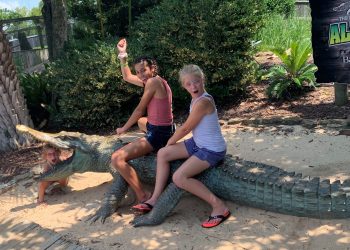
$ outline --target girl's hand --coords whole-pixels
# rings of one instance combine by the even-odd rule
[[[128,131],[123,128],[117,128],[116,131],[117,134],[119,135],[126,132],[126,131]]]
[[[167,146],[173,145],[177,143],[175,142],[173,142],[169,139],[166,145]]]
[[[121,53],[126,53],[127,46],[127,42],[126,39],[121,39],[117,44],[117,48],[120,54]]]
[[[46,163],[43,167],[43,173],[44,173],[50,170],[53,166],[48,162],[46,162]]]

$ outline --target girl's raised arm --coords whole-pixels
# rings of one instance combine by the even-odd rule
[[[123,79],[128,82],[141,87],[144,87],[144,85],[141,79],[139,79],[136,75],[132,74],[132,73],[128,65],[127,58],[128,56],[126,52],[127,47],[127,43],[126,39],[121,39],[117,44],[116,46],[119,52],[118,57],[120,61],[122,76],[123,74]]]

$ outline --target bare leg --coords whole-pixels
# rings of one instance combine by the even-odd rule
[[[48,186],[54,182],[52,181],[41,181],[40,183],[39,181],[38,188],[38,194],[37,203],[39,204],[44,203],[44,199],[45,191]]]
[[[184,142],[180,142],[180,143],[162,148],[158,151],[157,158],[157,168],[155,188],[152,196],[149,200],[145,201],[149,204],[154,205],[163,191],[166,185],[169,176],[170,168],[169,162],[177,159],[181,159],[188,158],[189,156],[185,146]]]
[[[146,133],[147,131],[146,125],[147,121],[147,117],[141,117],[138,121],[138,126],[140,130]]]
[[[149,197],[148,193],[144,192],[143,187],[138,177],[136,171],[126,162],[128,161],[150,153],[153,149],[152,147],[145,138],[141,138],[130,143],[120,149],[116,151],[112,154],[111,162],[112,166],[118,170],[120,174],[126,181],[135,192],[137,197],[138,201],[143,201]]]
[[[222,215],[228,211],[228,209],[222,200],[213,194],[203,183],[196,179],[192,177],[200,173],[209,167],[209,163],[207,161],[203,161],[199,159],[195,156],[191,156],[188,160],[184,162],[180,168],[174,173],[173,178],[173,182],[179,187],[197,196],[207,202],[212,206],[212,211],[211,216]]]

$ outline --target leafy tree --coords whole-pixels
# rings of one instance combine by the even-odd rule
[[[83,0],[79,1],[69,0],[67,1],[68,13],[74,20],[76,37],[91,37],[92,34],[97,37],[101,35],[101,21],[106,35],[115,36],[125,36],[128,34],[129,18],[129,11],[128,1],[122,0],[101,0],[101,9],[100,11],[96,0]],[[138,1],[132,1],[132,20],[134,20],[148,9],[158,4],[161,0],[140,0]]]
[[[21,14],[15,11],[10,10],[6,9],[0,9],[0,19],[3,20],[11,19],[15,18],[24,17]]]

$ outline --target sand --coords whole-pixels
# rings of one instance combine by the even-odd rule
[[[70,239],[77,240],[81,244],[96,249],[350,249],[350,220],[322,220],[289,216],[227,202],[233,214],[224,224],[212,229],[203,229],[200,225],[210,213],[210,207],[198,198],[188,195],[182,199],[171,215],[159,226],[134,228],[128,223],[135,217],[129,206],[121,208],[103,224],[97,222],[91,225],[84,221],[100,207],[104,194],[110,185],[112,179],[109,173],[85,173],[72,175],[69,183],[70,189],[66,194],[59,194],[47,196],[48,206],[36,206],[34,202],[38,186],[30,180],[1,195],[0,208],[0,221],[9,216],[31,221],[65,235]],[[223,128],[224,134],[228,144],[228,153],[249,160],[261,162],[277,166],[292,171],[300,172],[304,175],[317,176],[334,180],[350,178],[350,138],[343,135],[338,135],[337,131],[321,128],[310,130],[297,126],[290,126],[255,128],[235,126]]]

